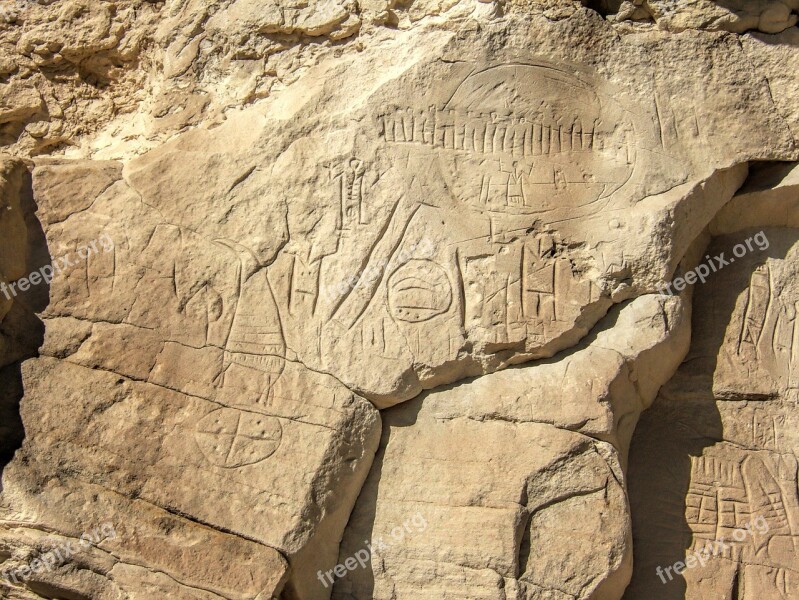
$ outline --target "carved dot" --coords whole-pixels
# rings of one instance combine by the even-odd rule
[[[253,413],[227,408],[223,408],[215,411],[198,422],[195,438],[201,450],[209,462],[224,468],[236,468],[254,464],[271,456],[279,448],[282,437],[282,428],[278,418],[260,416]],[[213,427],[223,423],[228,427]]]
[[[449,309],[452,301],[452,290],[450,281],[445,270],[438,264],[428,259],[414,259],[397,268],[390,277],[388,283],[388,297],[390,313],[398,320],[415,323],[425,321],[445,312]]]

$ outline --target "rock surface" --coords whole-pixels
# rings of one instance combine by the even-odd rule
[[[394,600],[414,599],[645,600],[652,598],[793,598],[799,591],[796,430],[797,240],[799,213],[798,1],[361,0],[214,0],[13,0],[0,10],[0,598]],[[731,540],[718,557],[701,554],[708,543]]]
[[[646,295],[615,312],[593,340],[560,361],[523,368],[515,368],[433,392],[384,412],[384,433],[374,466],[360,495],[341,546],[340,564],[363,548],[365,539],[377,540],[368,568],[356,570],[337,582],[332,598],[496,598],[501,593],[513,598],[621,597],[632,570],[630,518],[626,507],[624,466],[632,432],[641,410],[651,403],[658,387],[676,370],[688,342],[688,322],[680,299]],[[424,527],[400,537],[405,521],[419,514]],[[592,372],[589,380],[578,380],[569,374]]]

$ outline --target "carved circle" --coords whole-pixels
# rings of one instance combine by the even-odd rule
[[[435,262],[425,259],[414,259],[401,266],[393,272],[388,281],[388,298],[390,313],[396,320],[413,323],[424,322],[447,311],[452,303],[452,291],[450,282],[445,270]]]
[[[195,438],[200,449],[208,461],[217,466],[225,468],[235,468],[257,463],[271,456],[278,448],[282,439],[282,428],[278,419],[270,416],[227,408],[220,408],[208,414],[196,424]]]
[[[600,86],[582,80],[563,70],[545,65],[510,64],[497,66],[473,73],[465,79],[447,103],[444,117],[458,132],[445,138],[438,157],[445,183],[466,206],[509,213],[527,214],[588,205],[615,192],[630,179],[635,163],[635,149],[632,137],[632,124],[612,100],[601,96],[597,91]]]

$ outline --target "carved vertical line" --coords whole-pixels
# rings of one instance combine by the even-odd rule
[[[481,182],[480,201],[484,204],[488,203],[490,181],[491,180],[487,181],[487,175],[483,174],[481,176]]]
[[[741,349],[746,333],[748,327],[750,310],[752,303],[752,282],[750,277],[750,285],[747,291],[747,297],[743,312],[742,320],[742,324],[739,332],[737,348],[737,354],[741,356]]]
[[[526,259],[526,245],[522,244],[520,255],[520,300],[521,314],[523,318],[528,317],[527,312],[525,298],[525,292],[527,277],[527,271],[525,257]]]
[[[288,306],[289,314],[293,314],[292,307],[293,306],[294,294],[293,295],[295,273],[296,265],[296,256],[291,255],[291,264],[288,270],[289,274],[288,289]]]
[[[502,140],[503,152],[507,153],[512,155],[514,150],[515,131],[515,127],[512,122],[506,124]]]
[[[388,113],[383,116],[384,125],[383,125],[385,141],[389,142],[393,142],[395,140],[394,133],[394,129],[393,120],[390,114]]]
[[[403,111],[398,109],[395,115],[394,124],[394,137],[397,142],[405,142],[404,121]]]
[[[504,149],[504,129],[500,123],[498,123],[495,128],[492,146],[493,148],[493,153],[501,153]]]
[[[493,141],[494,135],[494,124],[492,118],[485,121],[486,125],[484,139],[484,153],[489,154],[494,154],[494,145]]]
[[[486,154],[485,145],[485,123],[481,115],[477,115],[481,118],[475,118],[475,130],[474,134],[475,142],[475,150],[482,154]]]
[[[765,315],[755,344],[756,352],[760,344],[761,339],[766,329],[766,323],[769,314],[772,309],[773,301],[773,291],[774,287],[773,285],[771,269],[767,266],[767,275],[766,279],[768,284],[768,300],[765,311]]]
[[[513,145],[514,149],[514,156],[523,157],[524,155],[525,144],[526,134],[526,126],[522,123],[518,123],[514,128],[514,141]]]
[[[428,108],[422,133],[424,143],[429,145],[433,145],[434,141],[434,124],[435,114],[432,107]]]
[[[558,321],[558,313],[557,309],[558,299],[558,265],[556,260],[552,270],[552,291],[553,289],[552,307],[553,321],[556,322]]]
[[[533,128],[532,124],[527,124],[524,129],[523,156],[525,157],[533,155]]]
[[[464,133],[463,148],[464,150],[473,152],[476,150],[475,145],[474,124],[471,118],[471,113],[467,113],[464,123]]]
[[[794,303],[795,315],[796,315],[793,322],[793,327],[791,343],[791,353],[789,361],[789,372],[792,373],[797,364],[797,337],[799,337],[799,302]],[[793,385],[792,381],[788,384]]]
[[[455,150],[455,141],[454,137],[455,131],[455,125],[453,115],[454,111],[450,110],[444,116],[445,121],[443,128],[443,149]]]
[[[460,252],[456,247],[455,254],[455,259],[458,276],[458,293],[459,297],[458,299],[460,306],[460,315],[461,325],[464,330],[466,326],[465,322],[466,318],[466,305],[465,282],[463,270],[461,265]]]

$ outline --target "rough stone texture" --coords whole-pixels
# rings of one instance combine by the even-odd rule
[[[688,342],[688,324],[680,299],[647,295],[614,312],[593,340],[560,361],[519,369],[511,369],[431,393],[384,412],[384,432],[376,464],[360,496],[341,547],[340,563],[364,547],[364,539],[384,539],[389,547],[372,555],[369,567],[353,572],[336,584],[333,599],[550,597],[555,598],[620,598],[629,579],[632,567],[630,524],[625,496],[624,467],[631,434],[641,410],[651,403],[658,388],[679,363]],[[429,525],[422,532],[392,545],[392,530],[418,512]],[[574,379],[570,374],[592,372],[589,380]]]
[[[799,200],[798,1],[291,0],[13,0],[0,6],[0,596],[10,598],[367,600],[371,599],[602,600],[789,598],[799,595],[797,558],[796,360]],[[708,565],[694,565],[664,584],[657,573],[748,524],[747,535]],[[709,258],[762,235],[769,247],[753,247],[696,283]]]
[[[662,392],[635,432],[630,473],[632,506],[638,543],[635,547],[639,569],[626,597],[635,598],[651,595],[664,598],[793,598],[799,593],[795,564],[799,499],[797,495],[796,420],[796,349],[798,292],[796,288],[797,232],[795,228],[796,168],[776,165],[761,172],[717,217],[709,230],[717,235],[708,251],[712,254],[731,248],[751,233],[761,229],[770,241],[764,253],[745,257],[714,275],[703,295],[695,291],[694,341],[684,364]],[[725,540],[728,546],[709,558],[713,566],[685,571],[685,578],[663,585],[656,573],[657,566],[669,566],[685,558],[685,549],[696,551],[717,540]],[[753,533],[743,536],[734,530],[746,530],[747,524]]]
[[[659,539],[659,544],[640,543],[640,584],[631,588],[632,597],[648,588],[662,589],[652,562],[669,565],[680,558],[678,549],[704,545],[707,540],[732,539],[733,531],[762,516],[768,524],[768,531],[758,531],[752,539],[735,544],[719,558],[711,578],[703,572],[686,574],[685,591],[674,585],[667,597],[705,598],[708,593],[721,592],[723,598],[756,597],[792,598],[799,589],[793,575],[795,528],[793,524],[797,509],[796,468],[792,438],[794,429],[792,353],[793,341],[783,330],[794,325],[786,319],[786,310],[796,311],[790,290],[785,288],[781,257],[773,256],[764,266],[742,265],[736,278],[723,284],[738,297],[727,324],[718,319],[707,336],[720,351],[718,358],[703,347],[696,348],[697,361],[711,362],[712,379],[692,375],[687,367],[664,392],[655,409],[640,428],[640,449],[634,445],[633,455],[640,469],[657,472],[670,465],[646,490],[633,487],[633,497],[640,505],[641,540]],[[760,295],[769,300],[769,277],[773,273],[779,299],[773,306],[760,305]],[[795,242],[790,235],[776,238],[775,251],[788,250]],[[661,434],[664,427],[671,431],[667,440]],[[668,533],[656,529],[667,526]],[[741,596],[735,590],[746,590]]]
[[[614,17],[617,22],[631,21],[638,22],[651,22],[668,31],[679,32],[688,29],[696,29],[742,33],[753,30],[769,34],[777,34],[795,26],[799,17],[795,14],[799,6],[797,0],[726,0],[722,1],[704,0],[692,0],[684,2],[676,2],[672,0],[611,0],[606,6],[609,12],[615,11]]]

